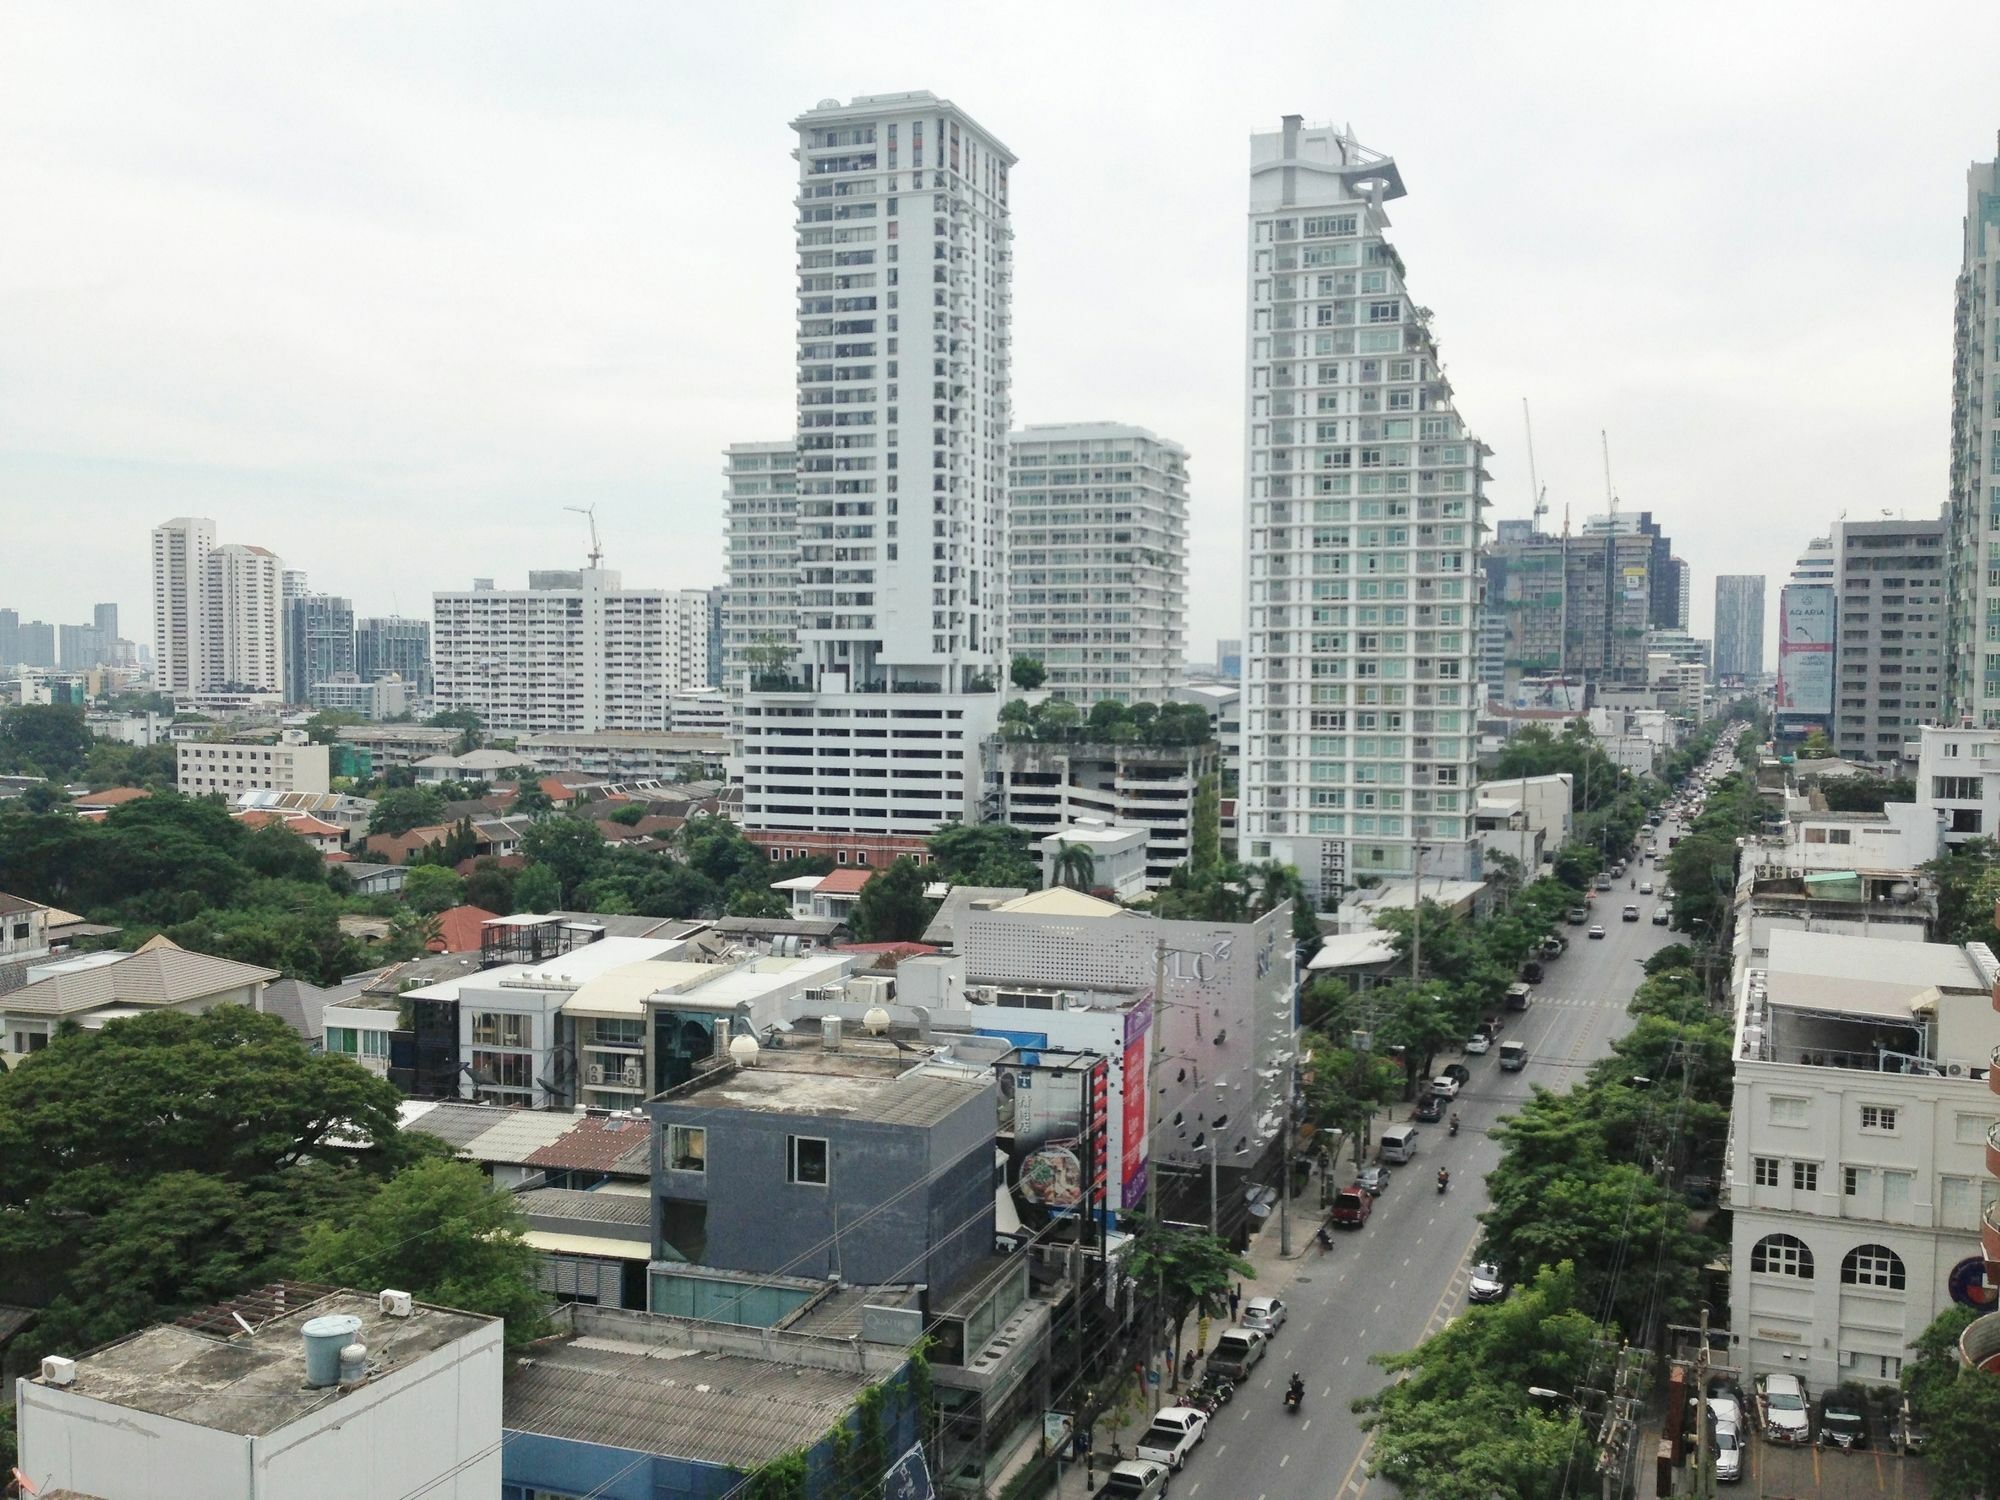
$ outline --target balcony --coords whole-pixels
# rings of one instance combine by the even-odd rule
[[[1982,1255],[1986,1265],[1986,1276],[1989,1283],[2000,1282],[2000,1202],[1988,1203],[1983,1210],[1981,1228]]]
[[[1966,1328],[1959,1342],[1959,1351],[1963,1363],[2000,1377],[2000,1313],[1990,1313],[1976,1320]]]

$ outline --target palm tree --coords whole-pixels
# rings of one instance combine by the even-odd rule
[[[1079,891],[1087,892],[1094,885],[1095,867],[1094,856],[1088,847],[1065,842],[1060,846],[1054,862],[1053,873],[1054,883]]]

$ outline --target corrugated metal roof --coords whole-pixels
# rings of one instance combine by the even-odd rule
[[[618,1192],[597,1192],[557,1188],[539,1188],[516,1194],[516,1200],[524,1213],[532,1217],[570,1219],[580,1221],[650,1227],[650,1196]]]
[[[420,1117],[405,1121],[405,1127],[433,1135],[456,1147],[462,1148],[475,1139],[494,1128],[503,1116],[515,1112],[501,1105],[439,1102]]]
[[[651,1454],[687,1458],[744,1470],[774,1455],[813,1444],[850,1410],[871,1377],[694,1350],[609,1346],[596,1339],[589,1348],[574,1340],[539,1350],[532,1362],[520,1361],[507,1373],[503,1427]]]
[[[642,1174],[646,1170],[646,1148],[650,1138],[650,1123],[646,1118],[592,1116],[573,1120],[569,1128],[547,1144],[536,1149],[523,1159],[527,1165],[576,1170],[610,1172],[618,1170],[619,1162],[637,1147]]]
[[[553,1143],[572,1128],[576,1117],[566,1113],[504,1108],[499,1111],[504,1116],[487,1130],[461,1145],[461,1153],[477,1161],[514,1164],[524,1163],[538,1150]]]

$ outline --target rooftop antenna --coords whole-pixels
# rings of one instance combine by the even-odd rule
[[[589,521],[591,536],[591,548],[587,556],[592,569],[598,569],[603,555],[600,547],[594,512],[596,508],[592,505],[587,507],[573,506],[564,506],[565,510],[585,515]]]
[[[1545,490],[1539,483],[1534,451],[1531,416],[1528,399],[1524,395],[1522,399],[1526,435],[1528,462],[1530,466],[1532,503],[1531,516],[1531,534],[1540,535],[1542,517],[1548,513]]]

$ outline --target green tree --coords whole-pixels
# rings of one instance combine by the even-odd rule
[[[476,859],[470,874],[465,879],[464,902],[499,915],[509,915],[514,909],[515,873],[492,856]]]
[[[1305,1062],[1300,1075],[1308,1119],[1318,1133],[1337,1130],[1351,1144],[1356,1167],[1364,1163],[1366,1125],[1376,1108],[1398,1097],[1405,1081],[1402,1067],[1372,1048],[1363,1052],[1353,1045],[1358,1038],[1351,1003],[1330,1008],[1327,1019],[1350,1026],[1338,1043],[1330,1033],[1308,1032],[1304,1039]]]
[[[2000,879],[2000,865],[1993,842],[1981,838],[1954,847],[1922,868],[1937,892],[1937,941],[1960,945],[1971,941],[1994,942],[1994,900],[1996,879]]]
[[[1015,687],[1023,691],[1032,691],[1041,688],[1048,676],[1044,663],[1034,658],[1018,655],[1013,658],[1010,669],[1010,680]]]
[[[1053,883],[1081,892],[1089,892],[1095,881],[1095,858],[1091,850],[1084,845],[1065,842],[1060,845],[1052,867]]]
[[[1963,1331],[1980,1315],[1977,1310],[1953,1306],[1938,1314],[1912,1345],[1917,1357],[1904,1365],[1901,1377],[1903,1392],[1915,1416],[1925,1425],[1928,1439],[1926,1454],[1932,1493],[1941,1500],[1973,1500],[2000,1495],[2000,1447],[1992,1438],[2000,1428],[2000,1376],[1963,1366],[1957,1349]]]
[[[539,865],[548,869],[556,876],[564,901],[569,902],[580,887],[603,869],[607,858],[604,838],[594,822],[578,817],[556,815],[538,819],[523,833],[521,849],[530,866]]]
[[[1221,863],[1220,840],[1220,788],[1218,778],[1212,773],[1202,777],[1197,785],[1192,809],[1189,862],[1195,880],[1207,879],[1215,872]]]
[[[317,744],[330,745],[339,741],[339,728],[367,723],[366,717],[358,713],[341,710],[327,710],[314,714],[306,723],[306,732],[310,740]]]
[[[438,825],[444,820],[446,805],[444,797],[436,788],[427,786],[387,789],[378,799],[369,824],[370,833],[400,836],[416,828]]]
[[[847,921],[854,940],[864,943],[906,942],[920,939],[934,912],[933,904],[924,896],[925,878],[919,866],[909,857],[903,855],[864,884]]]
[[[449,868],[433,865],[419,865],[410,869],[405,878],[402,894],[405,905],[413,912],[426,916],[438,914],[463,902],[465,895],[465,882]]]
[[[323,883],[325,864],[320,851],[280,821],[273,821],[251,830],[241,842],[240,858],[248,868],[260,877],[316,884]]]
[[[1204,1231],[1153,1222],[1141,1215],[1129,1215],[1136,1238],[1127,1253],[1125,1270],[1143,1294],[1155,1297],[1164,1326],[1171,1332],[1175,1369],[1179,1368],[1183,1333],[1187,1317],[1199,1308],[1212,1314],[1226,1306],[1228,1293],[1236,1278],[1255,1278],[1256,1272],[1249,1263],[1233,1253],[1221,1239]]]
[[[647,809],[643,803],[633,802],[621,806],[608,813],[607,821],[614,822],[626,827],[632,827],[644,819]]]
[[[525,867],[515,879],[512,892],[515,911],[525,913],[549,913],[563,908],[560,880],[547,865],[535,864]]]
[[[518,784],[515,798],[510,809],[511,813],[533,816],[553,811],[555,806],[552,798],[534,781],[525,781]]]
[[[1354,1405],[1374,1437],[1369,1472],[1388,1479],[1410,1500],[1489,1500],[1493,1496],[1558,1496],[1579,1452],[1590,1452],[1590,1440],[1572,1406],[1554,1406],[1530,1394],[1535,1388],[1568,1393],[1586,1381],[1597,1331],[1571,1267],[1545,1269],[1515,1296],[1496,1305],[1472,1308],[1411,1351],[1373,1357],[1398,1379]]]
[[[81,771],[94,744],[82,708],[74,705],[26,704],[0,710],[0,774],[41,775],[57,782],[71,779]]]
[[[476,1165],[432,1158],[403,1169],[353,1214],[313,1226],[297,1258],[297,1274],[303,1278],[372,1287],[395,1286],[427,1301],[504,1319],[507,1346],[518,1349],[543,1332],[549,1298],[537,1286],[539,1255],[524,1239],[525,1221],[513,1197],[495,1191]]]
[[[946,825],[927,839],[927,850],[931,857],[930,873],[949,884],[1034,889],[1042,883],[1032,840],[1026,830],[1003,824],[960,824]]]

